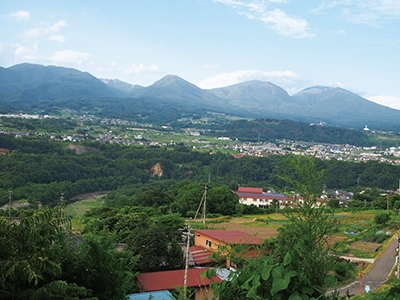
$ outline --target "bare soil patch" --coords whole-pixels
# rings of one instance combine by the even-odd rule
[[[351,247],[350,253],[347,255],[352,256],[354,256],[352,252],[357,249],[363,252],[372,256],[377,250],[379,248],[383,245],[382,244],[369,242],[357,241],[355,242],[354,242],[350,245]]]

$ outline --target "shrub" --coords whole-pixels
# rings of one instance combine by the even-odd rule
[[[374,222],[378,225],[380,225],[385,226],[390,219],[390,214],[386,213],[383,213],[375,215],[374,220]]]
[[[356,270],[356,266],[354,263],[347,260],[341,259],[340,259],[336,261],[333,267],[333,269],[337,275],[338,279],[339,280],[343,280],[349,277],[351,277]]]
[[[332,247],[335,252],[339,254],[345,254],[349,252],[350,250],[350,245],[347,244],[343,242],[339,241],[338,241],[334,243],[333,247]]]

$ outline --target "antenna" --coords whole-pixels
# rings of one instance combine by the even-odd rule
[[[203,194],[203,196],[201,200],[198,208],[195,215],[194,220],[196,220],[199,212],[202,205],[203,203],[202,217],[203,215],[203,224],[205,224],[206,214],[206,196],[208,187],[206,185],[204,188],[205,190]]]

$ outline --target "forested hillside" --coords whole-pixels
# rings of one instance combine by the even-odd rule
[[[83,153],[79,154],[67,144],[36,138],[14,138],[0,134],[0,147],[4,154],[0,156],[0,203],[5,204],[8,200],[9,191],[12,190],[12,200],[26,200],[50,204],[58,202],[61,191],[67,201],[77,195],[97,191],[117,191],[121,195],[128,190],[131,197],[138,190],[153,188],[167,189],[172,185],[182,181],[201,182],[205,183],[209,180],[214,184],[227,186],[234,191],[238,185],[256,186],[281,191],[292,189],[280,177],[285,172],[284,156],[272,155],[264,158],[247,156],[237,159],[228,154],[195,151],[185,147],[168,148],[164,147],[129,146],[101,143],[82,143],[80,148]],[[333,160],[329,161],[317,160],[318,168],[325,169],[324,183],[328,189],[344,189],[355,190],[357,186],[387,189],[397,189],[400,176],[400,167],[376,162],[356,163]]]
[[[285,139],[299,141],[338,144],[349,144],[359,146],[368,146],[375,145],[377,141],[373,138],[360,130],[353,130],[336,127],[315,125],[287,120],[271,120],[255,120],[253,121],[241,120],[214,126],[210,134],[216,136],[221,135],[221,130],[227,136],[241,140],[250,141],[254,142],[267,140],[272,141],[276,139]]]

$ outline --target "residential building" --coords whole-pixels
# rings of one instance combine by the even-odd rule
[[[249,187],[239,186],[237,192],[235,192],[239,198],[239,203],[247,205],[252,205],[256,206],[260,208],[267,208],[271,206],[278,206],[275,208],[282,208],[288,205],[291,206],[293,205],[293,201],[284,195],[283,194],[267,191],[269,192],[264,192],[262,188],[253,187]]]
[[[237,230],[194,230],[195,237],[194,242],[194,246],[190,247],[191,256],[195,265],[204,265],[212,263],[213,261],[211,257],[217,251],[229,251],[228,249],[233,245],[242,245],[249,246],[245,253],[246,257],[258,255],[258,249],[253,248],[250,246],[257,246],[261,244],[262,239],[253,235]],[[232,253],[226,253],[226,267],[230,269],[230,260]],[[222,249],[227,246],[227,249]]]

